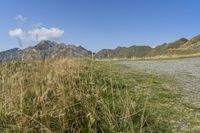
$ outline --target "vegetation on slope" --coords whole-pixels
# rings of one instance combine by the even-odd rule
[[[176,88],[163,83],[163,80],[153,75],[138,72],[122,71],[121,67],[116,67],[108,63],[91,61],[69,60],[60,60],[58,61],[45,61],[23,62],[17,62],[0,64],[0,132],[170,132],[185,129],[191,130],[190,125],[184,125],[185,122],[195,122],[193,115],[193,111],[183,106],[179,101],[181,97]],[[123,70],[127,70],[123,66]]]
[[[183,48],[197,49],[200,47],[200,35],[198,35],[194,37],[190,40],[186,42],[183,46]]]
[[[170,43],[165,43],[161,45],[159,45],[154,48],[152,48],[148,46],[139,46],[123,47],[119,47],[115,49],[104,49],[96,53],[96,57],[101,58],[124,58],[128,59],[133,58],[155,58],[161,56],[167,56],[169,59],[171,55],[172,56],[193,56],[194,54],[196,55],[200,53],[200,35],[199,35],[189,40],[182,38],[180,39]]]
[[[139,57],[143,57],[148,55],[148,53],[153,49],[149,46],[132,46],[128,47],[118,47],[115,49],[104,49],[98,52],[96,55],[97,58],[124,58]]]
[[[188,41],[187,39],[183,38],[180,39],[171,43],[166,43],[158,46],[153,49],[152,50],[148,55],[149,56],[153,56],[164,55],[168,55],[172,54],[170,52],[178,49]],[[176,52],[173,53],[176,54]]]

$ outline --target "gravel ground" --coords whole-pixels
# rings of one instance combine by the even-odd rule
[[[183,95],[184,95],[183,99],[190,103],[192,105],[196,108],[200,108],[200,58],[189,58],[185,59],[167,60],[161,60],[141,61],[123,61],[118,63],[120,64],[132,67],[135,69],[141,70],[143,71],[156,73],[160,75],[166,75],[173,76],[182,90],[183,90]]]

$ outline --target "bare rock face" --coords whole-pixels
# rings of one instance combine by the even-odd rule
[[[63,43],[59,43],[52,41],[47,40],[43,40],[35,46],[24,49],[19,49],[17,48],[9,50],[2,52],[0,52],[0,61],[4,61],[21,60],[32,60],[51,59],[57,59],[71,57],[90,57],[92,54],[92,52],[87,50],[84,48],[80,46],[71,45],[67,45]]]

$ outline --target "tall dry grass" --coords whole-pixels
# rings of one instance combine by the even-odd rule
[[[0,131],[5,132],[105,132],[122,131],[122,126],[126,126],[126,130],[129,131],[133,130],[133,127],[129,127],[131,120],[127,117],[131,115],[131,111],[134,106],[132,102],[122,105],[127,107],[122,112],[126,118],[125,119],[124,125],[120,125],[121,122],[117,115],[119,110],[115,102],[115,96],[113,88],[114,80],[108,77],[103,74],[101,69],[92,62],[73,60],[60,60],[58,61],[50,61],[44,62],[40,61],[30,62],[17,62],[1,64],[0,67],[0,88]]]
[[[48,61],[16,62],[0,64],[0,132],[159,132],[170,132],[175,127],[175,123],[179,116],[186,115],[178,112],[174,102],[179,96],[174,89],[169,90],[163,87],[163,83],[154,76],[136,73],[128,73],[125,75],[121,73],[121,69],[116,68],[110,64],[101,62],[74,60],[59,60],[55,61]]]

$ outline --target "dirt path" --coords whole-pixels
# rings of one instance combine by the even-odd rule
[[[187,59],[167,60],[161,60],[141,61],[127,61],[119,62],[119,64],[122,64],[127,66],[134,67],[134,69],[142,70],[143,71],[156,73],[160,75],[168,75],[173,76],[176,80],[178,84],[183,90],[184,100],[188,100],[185,102],[188,102],[192,104],[195,108],[200,108],[200,58],[187,58]]]

